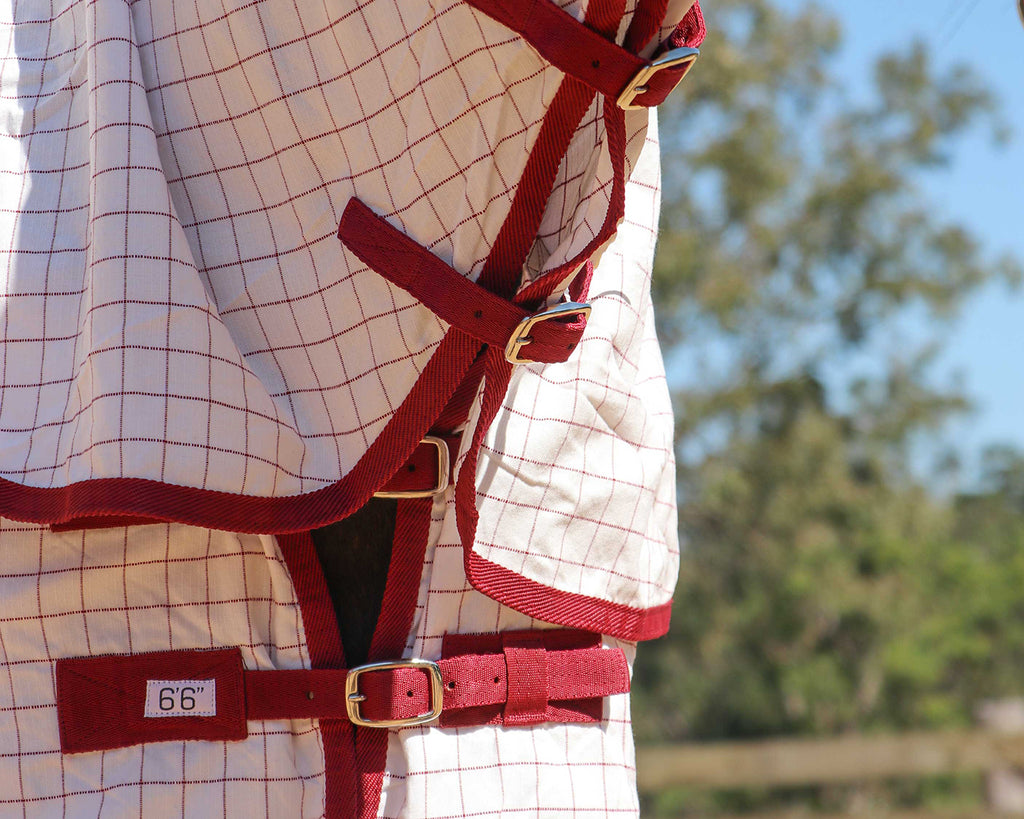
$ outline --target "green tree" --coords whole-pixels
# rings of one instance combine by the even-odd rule
[[[1016,284],[1020,268],[1010,259],[992,259],[967,227],[949,221],[919,189],[924,174],[939,172],[969,129],[988,128],[997,140],[1003,136],[994,99],[967,68],[938,72],[920,43],[877,60],[869,96],[852,99],[831,66],[842,37],[836,21],[814,5],[787,14],[767,0],[717,0],[707,8],[709,33],[700,62],[662,120],[666,186],[665,209],[654,286],[670,373],[675,372],[683,565],[670,637],[642,649],[635,677],[636,719],[640,741],[732,738],[964,723],[978,697],[1022,691],[1012,672],[1024,656],[1024,466],[1004,457],[1003,483],[991,482],[984,501],[999,506],[1003,527],[993,541],[971,527],[983,499],[942,500],[911,469],[915,443],[969,405],[957,388],[937,389],[927,377],[940,329],[974,289],[996,280]]]

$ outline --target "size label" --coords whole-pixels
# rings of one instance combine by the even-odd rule
[[[145,704],[145,717],[216,716],[216,679],[205,680],[147,680],[147,690]]]

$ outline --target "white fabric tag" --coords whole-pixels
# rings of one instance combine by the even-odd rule
[[[207,680],[148,680],[144,717],[216,716],[216,679]]]

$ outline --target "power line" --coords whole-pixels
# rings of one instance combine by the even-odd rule
[[[959,31],[976,9],[979,4],[980,0],[972,0],[964,5],[956,12],[950,15],[947,15],[943,23],[943,28],[946,32],[942,40],[947,42],[955,38]],[[1018,0],[1018,4],[1024,2],[1024,0]]]

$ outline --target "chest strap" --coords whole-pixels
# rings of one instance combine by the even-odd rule
[[[628,665],[622,650],[601,648],[598,635],[569,630],[447,636],[441,660],[401,660],[346,669],[286,670],[244,670],[239,648],[61,659],[56,663],[56,693],[62,752],[71,753],[106,750],[149,742],[193,740],[228,741],[246,739],[248,720],[289,719],[347,720],[364,727],[403,728],[436,723],[442,727],[490,724],[516,726],[552,722],[593,722],[601,720],[604,697],[629,691]]]
[[[513,363],[541,362],[552,363],[565,361],[582,338],[590,312],[590,305],[568,302],[538,313],[534,313],[489,291],[464,276],[379,216],[358,199],[352,198],[347,205],[339,225],[338,236],[351,253],[391,283],[410,293],[442,320],[480,342],[505,351],[506,358]]]
[[[663,101],[688,72],[699,54],[699,49],[686,47],[673,48],[648,61],[617,45],[579,21],[550,0],[466,0],[470,5],[522,36],[543,58],[566,74],[574,77],[604,96],[617,101],[619,107],[629,110],[657,106]]]

